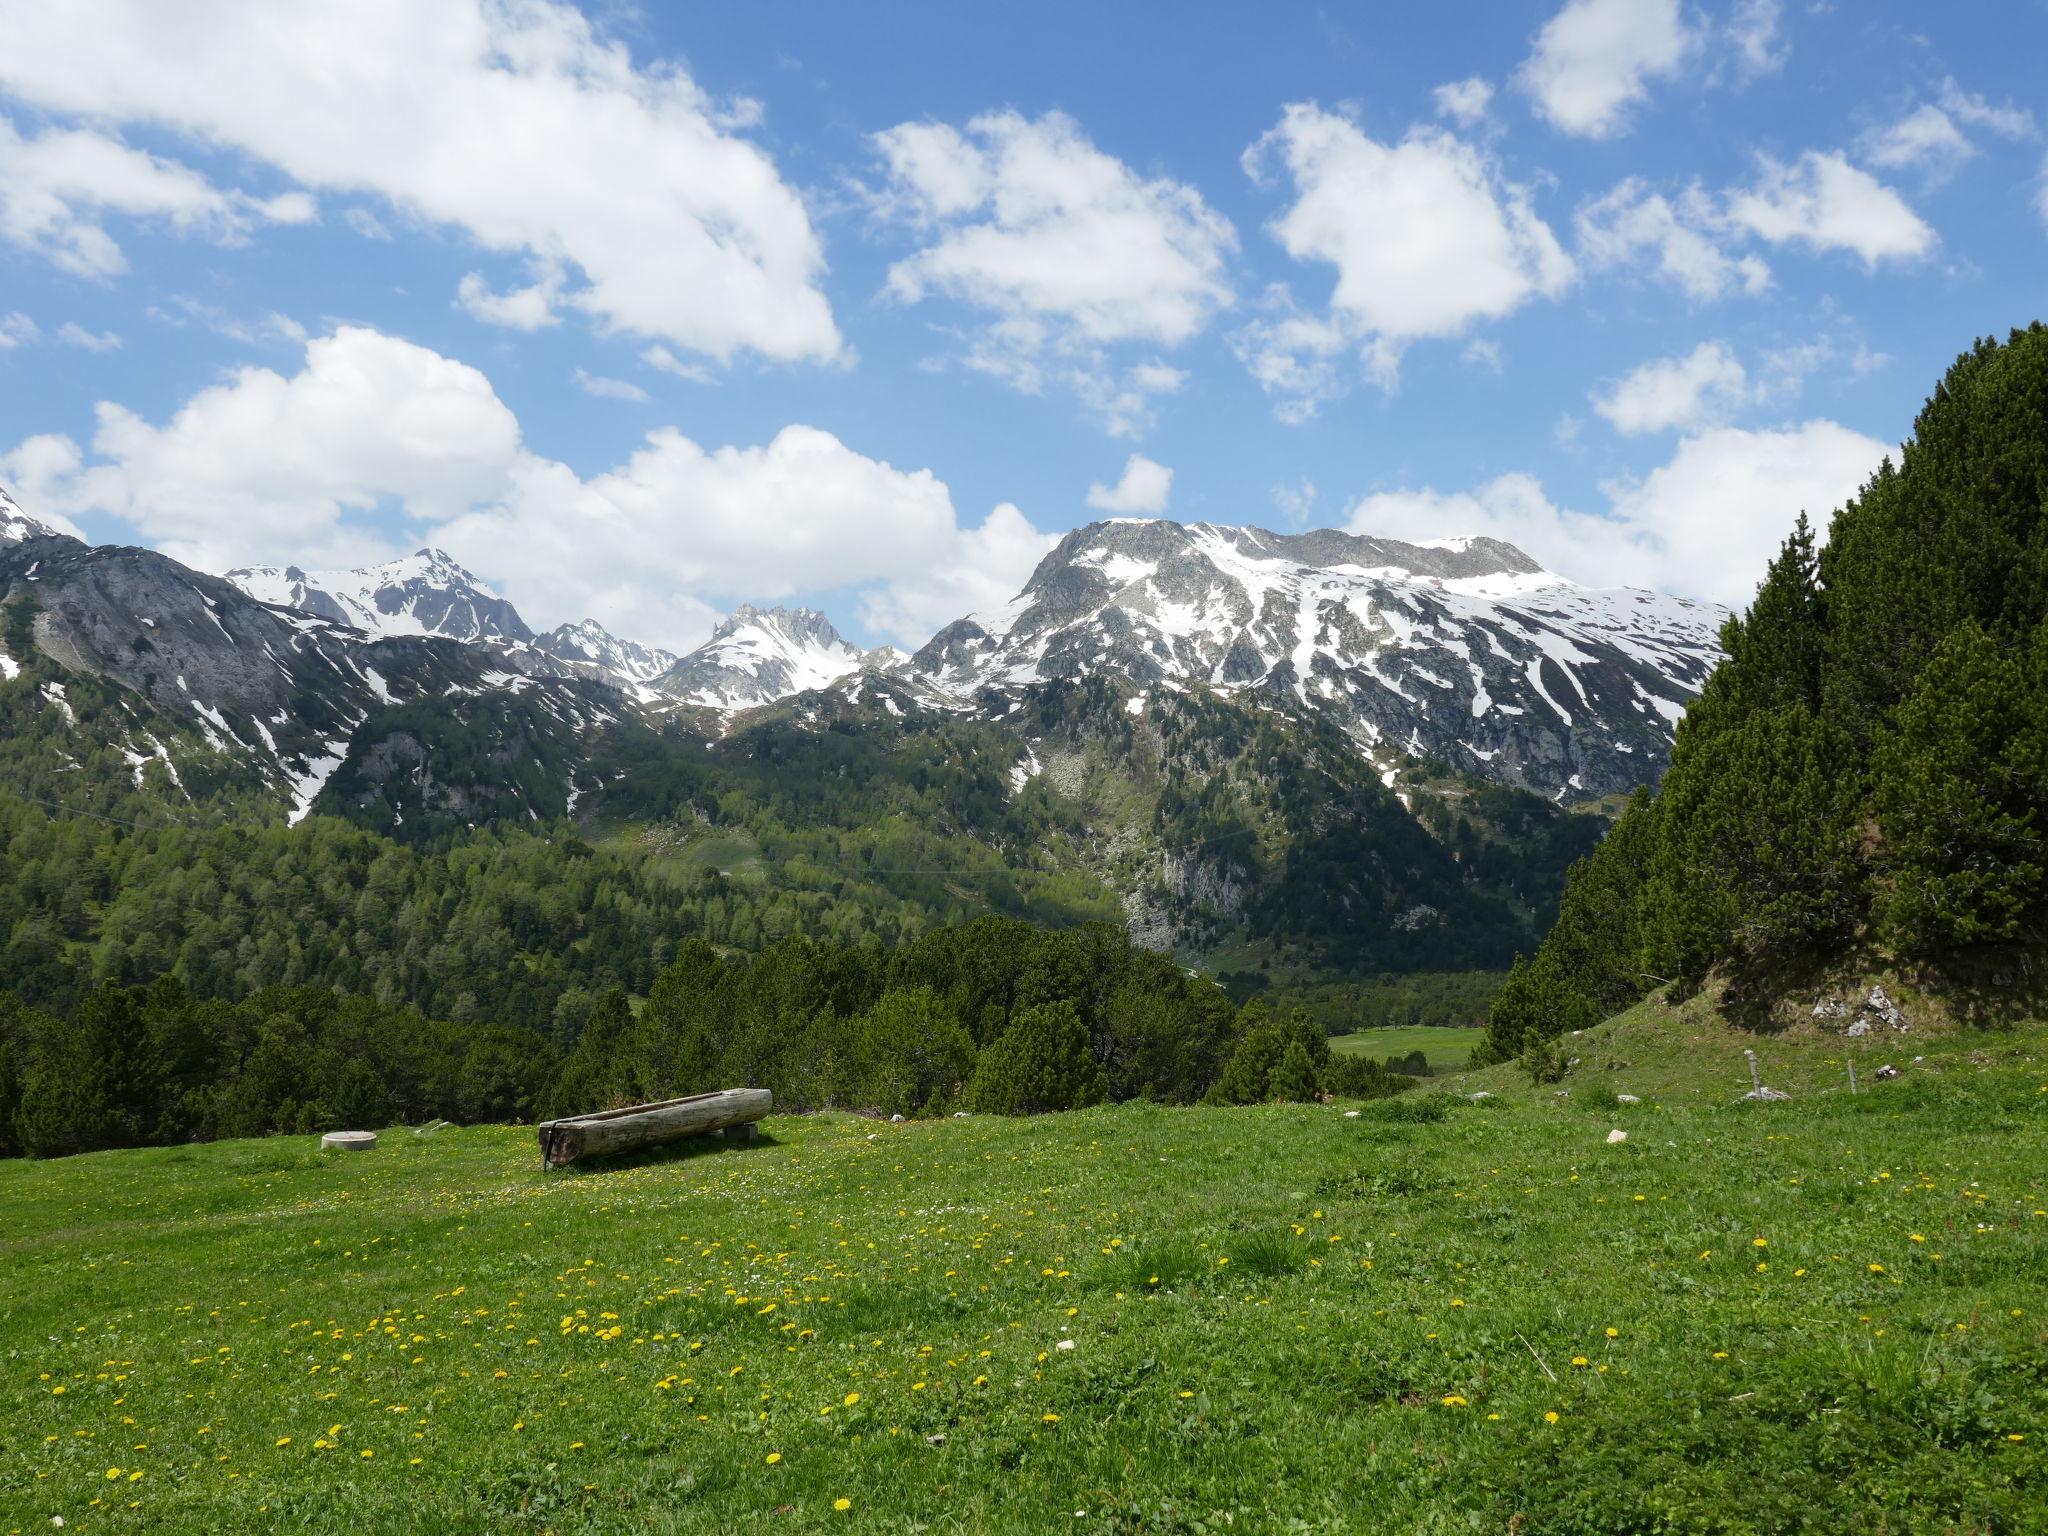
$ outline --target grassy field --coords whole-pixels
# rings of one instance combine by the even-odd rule
[[[1169,1532],[2024,1532],[2048,1526],[2048,1037],[2036,1030],[1871,1047],[1862,1096],[1847,1095],[1840,1040],[1771,1040],[1762,1055],[1791,1103],[1743,1106],[1742,1039],[1705,1015],[1644,1009],[1574,1040],[1569,1097],[1501,1068],[1456,1081],[1484,1100],[1414,1095],[1370,1105],[1181,1110],[1134,1105],[1029,1121],[965,1119],[891,1125],[841,1115],[774,1119],[757,1147],[705,1146],[631,1166],[545,1174],[523,1129],[389,1134],[374,1153],[324,1156],[299,1139],[0,1164],[0,1532],[68,1531]],[[1896,1082],[1869,1081],[1887,1049],[1906,1070]]]
[[[1476,1029],[1438,1026],[1391,1026],[1357,1031],[1347,1035],[1332,1037],[1330,1044],[1333,1051],[1381,1058],[1404,1057],[1417,1050],[1423,1051],[1433,1073],[1442,1074],[1462,1070],[1484,1031]]]

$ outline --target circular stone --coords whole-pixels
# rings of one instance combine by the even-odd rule
[[[376,1133],[364,1131],[336,1131],[321,1136],[322,1149],[365,1150],[375,1147],[377,1140]]]

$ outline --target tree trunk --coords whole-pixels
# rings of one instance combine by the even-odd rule
[[[545,1164],[556,1167],[584,1158],[638,1149],[733,1126],[749,1125],[765,1116],[773,1106],[770,1090],[742,1088],[724,1090],[541,1123],[537,1135]]]

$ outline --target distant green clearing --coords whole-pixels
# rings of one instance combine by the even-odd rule
[[[1140,1104],[1041,1118],[884,1123],[842,1114],[772,1118],[758,1147],[703,1145],[637,1164],[547,1175],[525,1128],[390,1133],[372,1153],[323,1155],[302,1137],[0,1164],[0,1531],[74,1531],[571,1532],[881,1531],[972,1532],[1928,1532],[2037,1530],[2048,1471],[2048,1040],[2040,1030],[1868,1048],[1863,1096],[1846,1094],[1840,1040],[1761,1042],[1767,1073],[1794,1101],[1740,1106],[1742,1035],[1647,1008],[1578,1039],[1566,1098],[1503,1067],[1455,1080],[1482,1101],[1418,1092],[1368,1105],[1177,1110]],[[1910,1064],[1900,1082],[1871,1083],[1882,1059]]]
[[[1481,1029],[1434,1026],[1390,1026],[1364,1030],[1332,1038],[1330,1044],[1334,1052],[1378,1058],[1404,1057],[1418,1050],[1423,1052],[1433,1072],[1439,1074],[1463,1069],[1473,1048],[1484,1037]]]

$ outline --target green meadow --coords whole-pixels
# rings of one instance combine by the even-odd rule
[[[2048,1525],[2048,1037],[2038,1030],[1859,1042],[1863,1093],[1848,1093],[1843,1040],[1775,1037],[1759,1049],[1789,1103],[1745,1104],[1744,1038],[1703,1011],[1645,1007],[1565,1043],[1580,1064],[1556,1087],[1496,1067],[1373,1104],[1171,1109],[1138,1104],[1035,1118],[880,1122],[843,1114],[772,1118],[753,1147],[709,1141],[635,1163],[544,1173],[529,1128],[390,1130],[372,1153],[323,1154],[302,1137],[0,1164],[0,1531],[631,1532],[2027,1532]]]
[[[1424,1025],[1375,1027],[1330,1039],[1333,1052],[1382,1059],[1405,1057],[1420,1049],[1434,1074],[1453,1072],[1463,1068],[1485,1033],[1481,1029]]]

